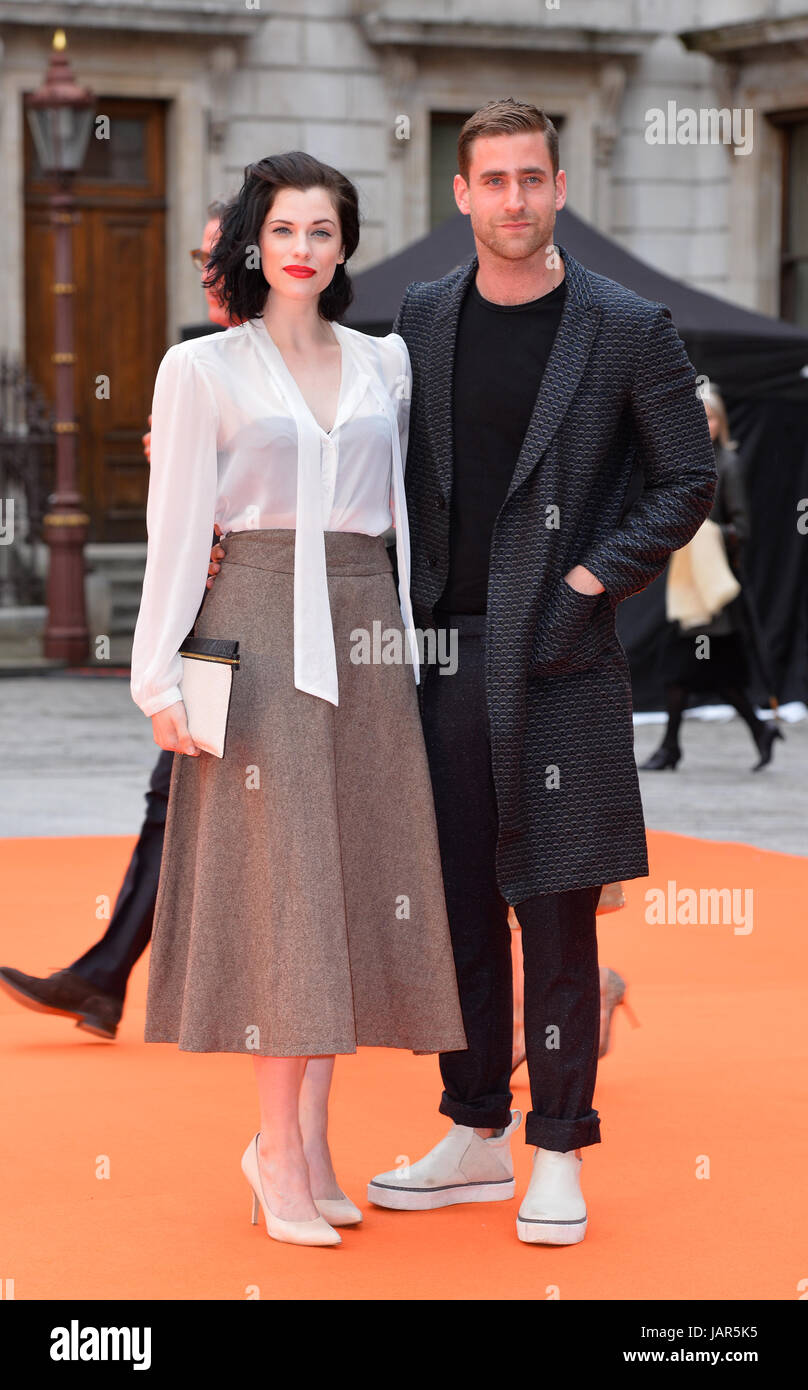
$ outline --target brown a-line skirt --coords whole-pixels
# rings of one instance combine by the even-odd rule
[[[328,585],[337,659],[339,706],[295,688],[293,676],[293,612],[294,530],[264,530],[233,532],[222,541],[227,556],[198,617],[196,635],[239,639],[241,665],[234,675],[224,758],[175,754],[152,938],[145,1029],[145,1041],[177,1043],[182,1050],[288,1056],[355,1052],[358,1046],[390,1046],[422,1053],[466,1049],[445,903],[431,785],[411,663],[356,662],[356,629],[398,629],[404,651],[403,623],[384,538],[330,531],[325,533]]]

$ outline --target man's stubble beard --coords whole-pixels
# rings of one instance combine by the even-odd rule
[[[493,254],[508,262],[526,260],[540,253],[548,255],[553,243],[555,216],[536,223],[519,241],[511,234],[501,232],[497,226],[475,226],[472,219],[472,229],[476,239]]]

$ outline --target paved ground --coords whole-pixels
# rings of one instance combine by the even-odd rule
[[[808,855],[808,719],[783,726],[784,742],[776,742],[772,765],[754,774],[750,771],[758,756],[749,731],[737,716],[722,721],[686,718],[679,736],[683,755],[675,772],[641,772],[640,779],[646,822],[649,827],[713,840],[734,841],[794,854]],[[639,725],[635,732],[635,752],[640,763],[661,741],[664,723]]]
[[[149,722],[131,701],[128,677],[59,675],[0,678],[0,737],[2,749],[0,836],[136,834],[142,821],[148,777],[158,753]],[[754,775],[748,770],[757,757],[747,730],[738,719],[708,722],[688,717],[683,728],[683,757],[676,772],[640,774],[647,826],[717,840],[731,840],[796,854],[808,854],[808,719],[785,726],[785,742],[776,744],[773,765]],[[637,759],[642,761],[661,739],[661,724],[639,724],[636,731]]]

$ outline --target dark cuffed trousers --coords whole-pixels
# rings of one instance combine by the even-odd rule
[[[513,988],[509,906],[497,886],[495,862],[498,823],[485,688],[485,615],[439,615],[442,626],[457,629],[458,670],[444,675],[439,665],[423,666],[423,728],[432,781],[448,915],[468,1050],[439,1054],[444,1090],[438,1110],[463,1126],[501,1128],[510,1122],[513,1022]],[[513,905],[523,934],[525,1035],[532,1108],[525,1121],[526,1143],[564,1152],[600,1142],[599,1116],[592,1107],[599,1051],[600,997],[596,926],[599,886],[537,895]]]
[[[168,800],[174,753],[162,749],[152,772],[146,798],[146,812],[137,843],[134,850],[107,929],[103,936],[68,968],[105,992],[124,1000],[130,972],[151,939],[162,856]]]

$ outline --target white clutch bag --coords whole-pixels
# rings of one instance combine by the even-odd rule
[[[195,637],[190,633],[180,648],[183,672],[180,685],[190,736],[198,747],[221,759],[224,754],[234,672],[240,667],[238,640]]]

